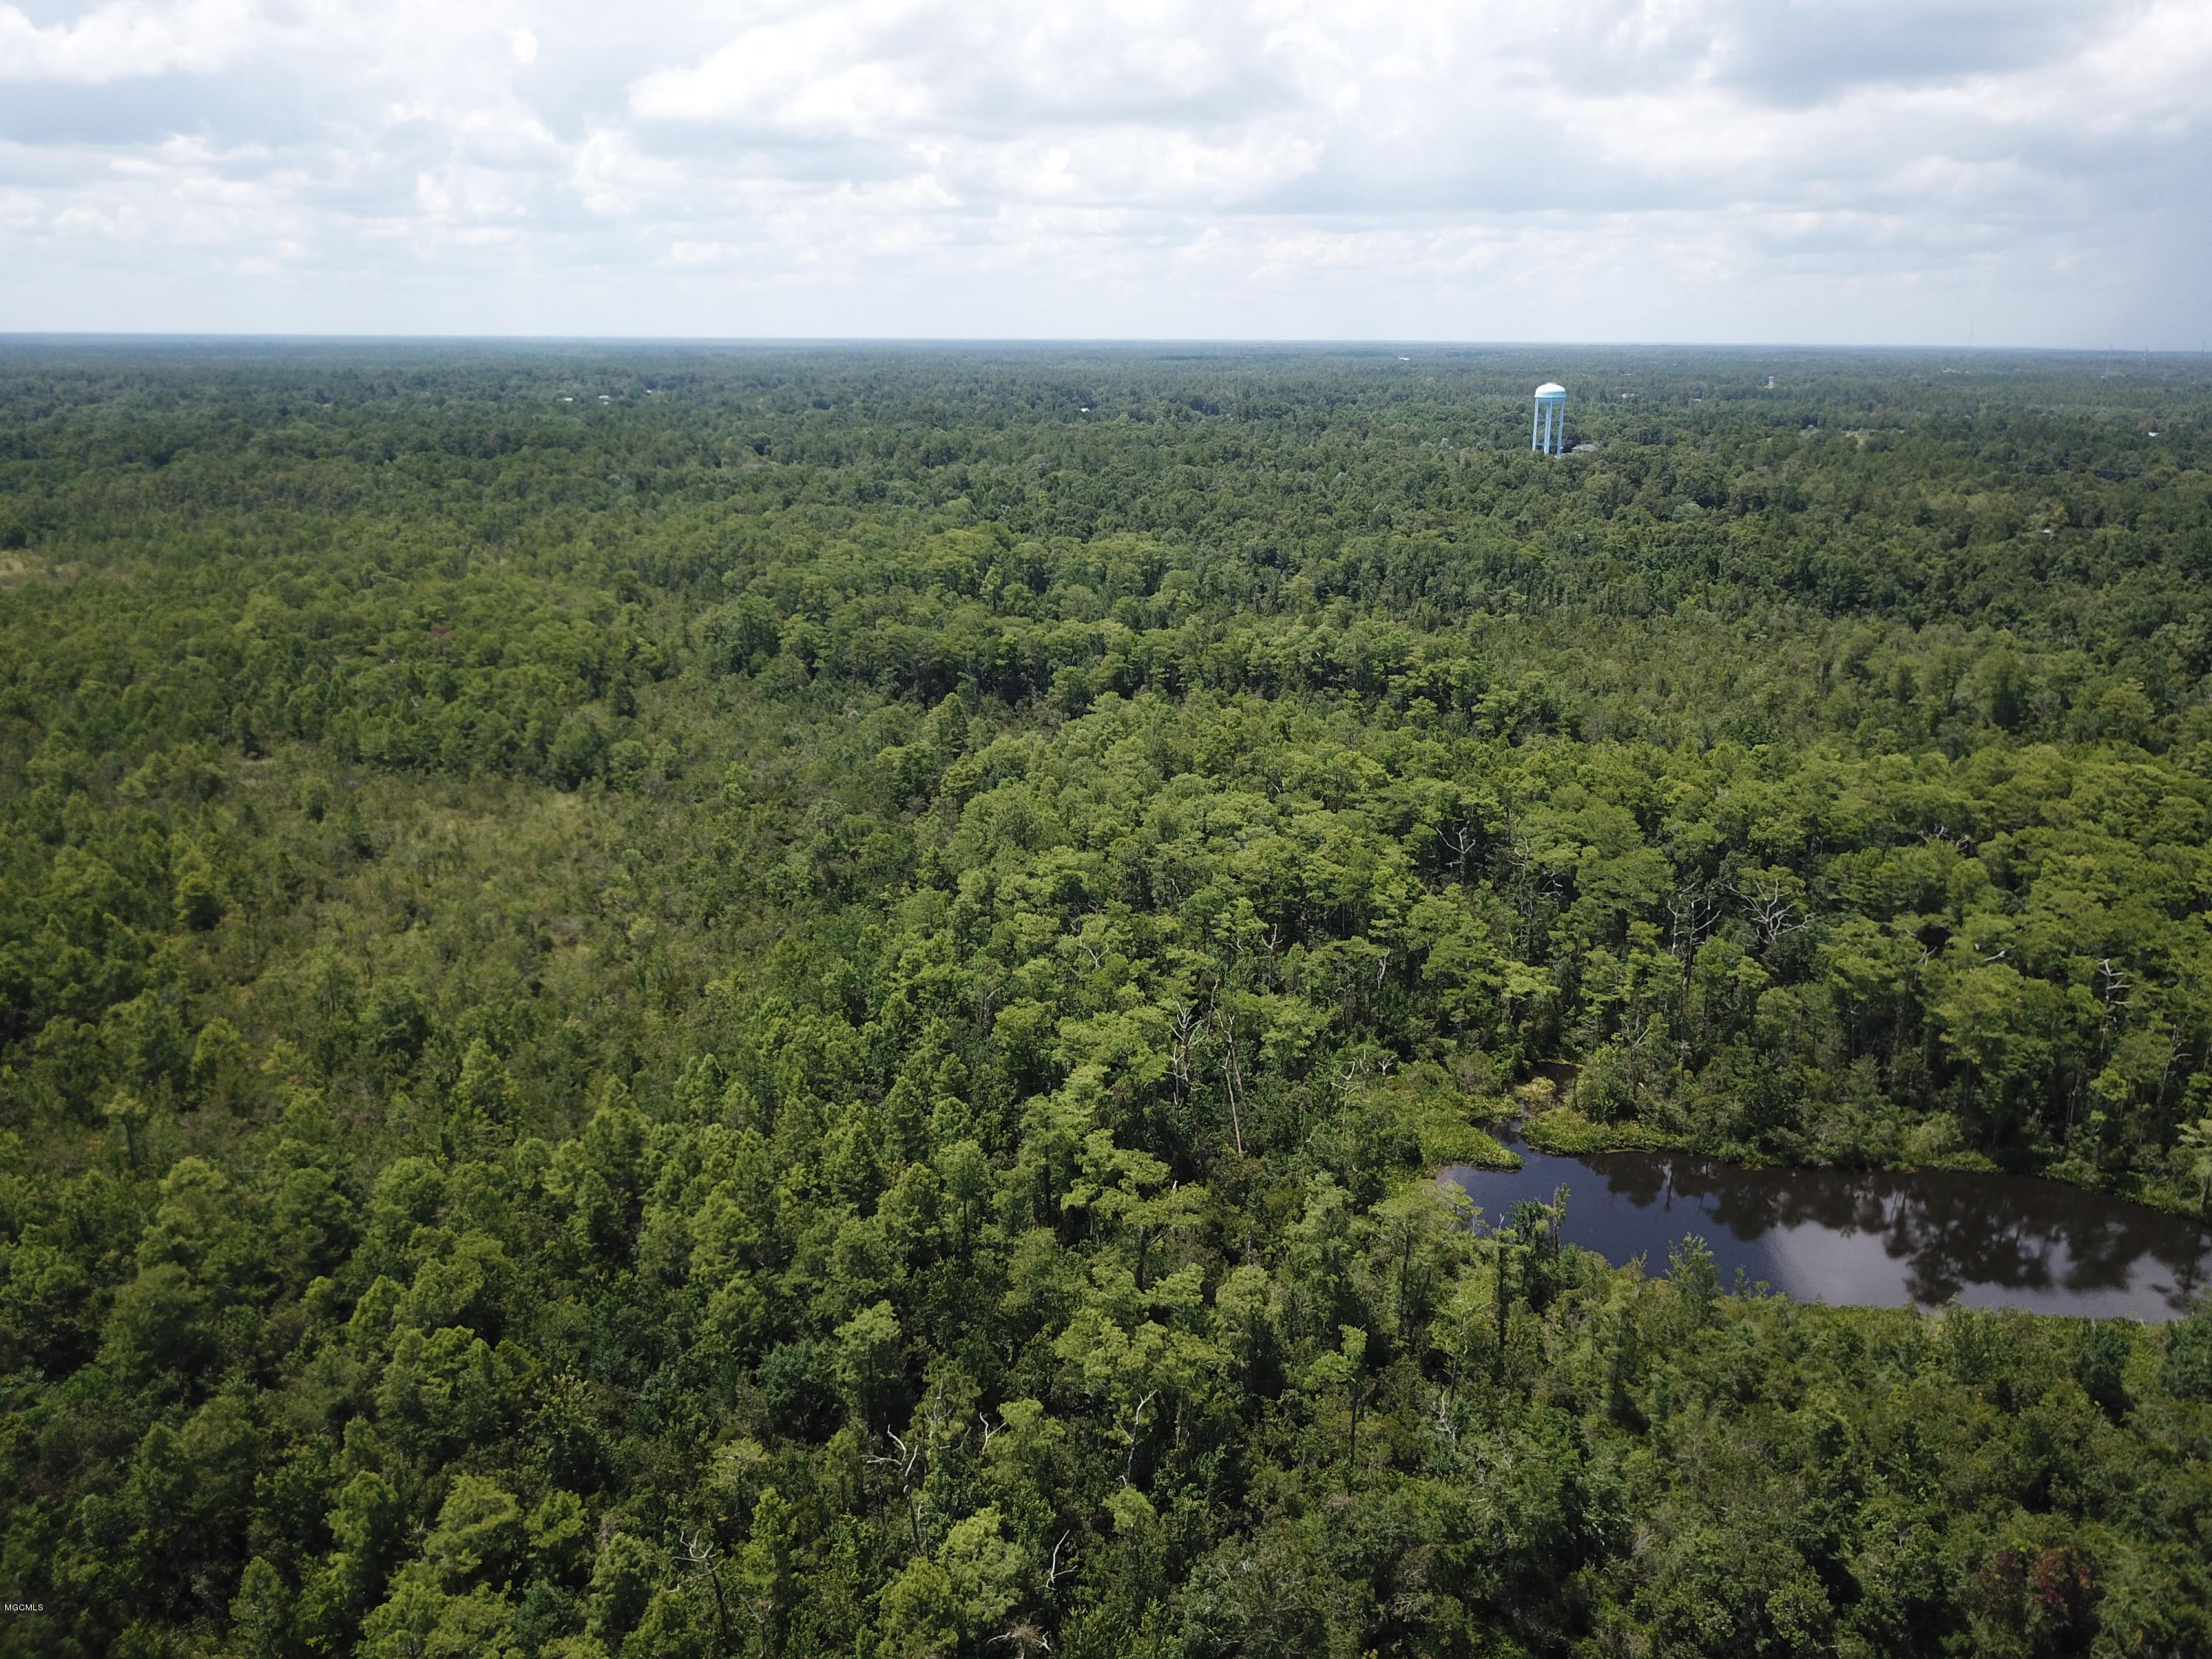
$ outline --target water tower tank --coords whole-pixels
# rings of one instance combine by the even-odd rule
[[[1532,452],[1556,455],[1561,453],[1564,433],[1564,408],[1566,394],[1563,386],[1547,381],[1536,388],[1534,394],[1534,421],[1532,428]]]

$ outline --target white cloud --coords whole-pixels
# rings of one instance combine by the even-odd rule
[[[0,4],[0,327],[234,327],[654,332],[1415,335],[1468,337],[1933,338],[2195,345],[2212,325],[2195,264],[2212,239],[2212,10],[2197,0],[1590,0],[1547,9],[1489,0],[672,0],[620,9],[576,0],[131,0],[93,6]]]
[[[135,0],[114,0],[71,21],[40,27],[15,5],[0,3],[0,82],[46,82],[97,85],[127,78],[178,72],[203,73],[224,67],[245,49],[252,33],[253,9],[247,0],[187,0],[168,7]]]

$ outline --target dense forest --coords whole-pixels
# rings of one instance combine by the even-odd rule
[[[2201,1216],[2212,1199],[2212,369],[2198,360],[1790,352],[117,345],[0,341],[0,1456],[7,1462],[0,1650],[31,1655],[694,1659],[2212,1653],[2212,1302],[2170,1325],[1802,1305],[1717,1278],[1699,1243],[1624,1268],[1559,1243],[1558,1205],[1474,1214],[1437,1168],[1510,1158],[1488,1131],[1515,1116],[1538,1145],[1689,1146],[1739,1160],[2033,1173]],[[1528,453],[1528,387],[1567,382],[1570,455]]]

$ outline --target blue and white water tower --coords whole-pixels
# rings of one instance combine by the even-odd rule
[[[1561,453],[1564,433],[1564,409],[1566,395],[1565,389],[1558,383],[1546,382],[1536,388],[1534,394],[1534,417],[1532,430],[1532,452],[1556,455]]]

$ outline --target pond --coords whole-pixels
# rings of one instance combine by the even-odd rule
[[[1639,1255],[1656,1274],[1686,1233],[1706,1240],[1725,1288],[1741,1274],[1798,1300],[1875,1306],[1940,1305],[1953,1298],[1978,1308],[2158,1321],[2176,1317],[2212,1279],[2212,1239],[2195,1223],[2112,1196],[2049,1181],[1945,1171],[1876,1172],[1827,1169],[1747,1168],[1680,1152],[1614,1152],[1576,1158],[1546,1155],[1508,1138],[1526,1164],[1508,1173],[1456,1166],[1443,1172],[1468,1192],[1488,1221],[1502,1220],[1513,1203],[1568,1188],[1563,1239],[1621,1265]]]

